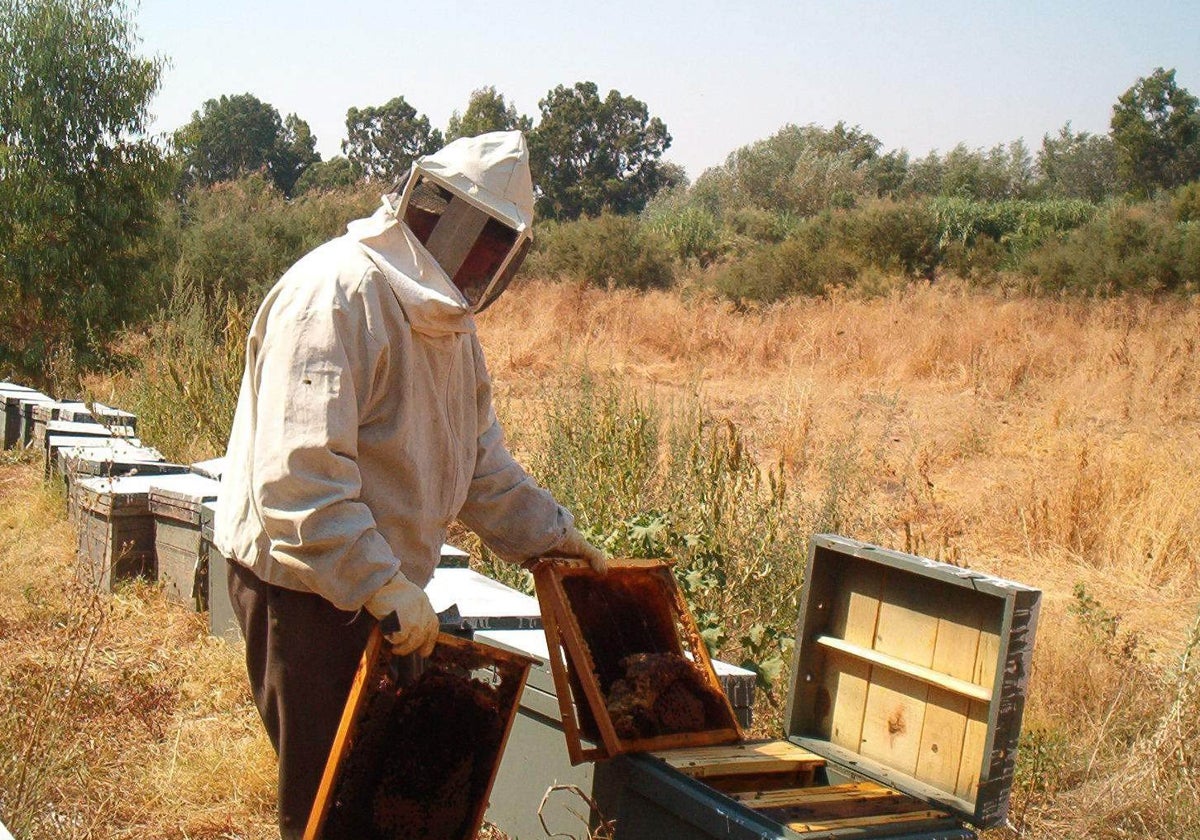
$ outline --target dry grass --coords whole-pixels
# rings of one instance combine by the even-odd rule
[[[761,463],[784,469],[793,492],[815,504],[843,479],[859,537],[968,565],[1042,587],[1045,594],[1013,814],[1014,830],[1023,837],[1197,837],[1200,707],[1196,620],[1200,603],[1200,303],[1114,299],[1102,302],[1010,299],[948,286],[912,288],[883,298],[800,301],[747,313],[699,295],[604,292],[566,285],[525,283],[481,319],[480,330],[498,388],[497,405],[509,426],[537,425],[546,398],[571,399],[560,387],[585,369],[613,375],[630,390],[659,403],[697,399],[713,415],[734,422]],[[49,495],[32,493],[37,472],[26,464],[0,467],[0,672],[6,701],[0,713],[0,744],[28,743],[27,716],[41,708],[59,710],[31,832],[38,837],[269,837],[274,764],[248,699],[237,654],[206,636],[194,617],[168,607],[153,588],[132,588],[94,606],[65,586],[73,538]],[[0,774],[13,773],[11,745],[0,759]],[[62,691],[81,673],[75,693]]]
[[[529,283],[480,321],[508,424],[537,423],[538,384],[567,370],[613,371],[632,388],[658,401],[698,391],[707,409],[736,423],[764,465],[783,464],[791,487],[813,499],[825,494],[840,470],[866,479],[850,483],[862,537],[1035,584],[1046,593],[1025,725],[1029,736],[1013,810],[1015,830],[1028,837],[1200,836],[1200,761],[1192,744],[1200,729],[1197,658],[1180,659],[1195,646],[1200,586],[1200,304],[1191,301],[1010,299],[948,286],[911,288],[880,299],[805,300],[742,313],[723,302],[662,293],[633,294]],[[830,452],[842,453],[845,463],[831,470]]]
[[[0,813],[17,838],[268,838],[274,836],[274,758],[250,701],[239,650],[207,635],[200,617],[169,605],[155,586],[134,585],[111,597],[91,595],[72,583],[73,532],[62,516],[62,497],[41,488],[38,465],[9,462],[0,467],[0,643],[0,681],[3,697],[0,718]]]

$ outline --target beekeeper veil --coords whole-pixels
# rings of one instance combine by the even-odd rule
[[[531,245],[534,198],[526,142],[518,130],[456,139],[438,152],[418,159],[414,164],[397,212],[457,287],[473,312],[481,312],[505,290]]]

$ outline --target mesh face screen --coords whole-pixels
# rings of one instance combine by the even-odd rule
[[[418,176],[404,211],[404,221],[459,289],[473,310],[479,311],[495,299],[511,279],[528,249],[529,239],[524,240],[522,250],[509,261],[503,278],[496,278],[497,274],[516,245],[519,235],[517,231],[429,178]]]
[[[423,244],[427,243],[431,233],[450,202],[452,195],[449,191],[427,178],[419,178],[410,197],[405,213],[404,221],[414,232]]]
[[[452,279],[473,308],[477,307],[499,269],[516,243],[517,232],[495,219],[489,219]]]

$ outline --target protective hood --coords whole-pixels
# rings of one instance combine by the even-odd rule
[[[534,219],[534,197],[527,144],[521,131],[503,131],[456,139],[436,153],[420,158],[414,164],[413,174],[426,173],[452,191],[470,199],[520,232],[530,229]]]
[[[473,312],[480,312],[496,299],[511,280],[531,246],[534,199],[527,146],[519,130],[456,139],[438,152],[416,160],[396,212],[442,269]]]

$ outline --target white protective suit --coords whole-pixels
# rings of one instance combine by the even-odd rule
[[[406,224],[397,218],[396,196],[387,196],[375,215],[349,224],[347,234],[318,248],[297,262],[267,295],[252,325],[214,536],[218,549],[270,584],[319,594],[341,610],[356,610],[399,570],[414,583],[424,587],[436,567],[448,524],[457,517],[503,557],[517,562],[553,550],[565,537],[573,518],[510,457],[493,410],[490,383],[472,317],[464,298]],[[518,131],[461,139],[419,162],[453,188],[506,215],[532,222],[533,197],[525,142]]]

